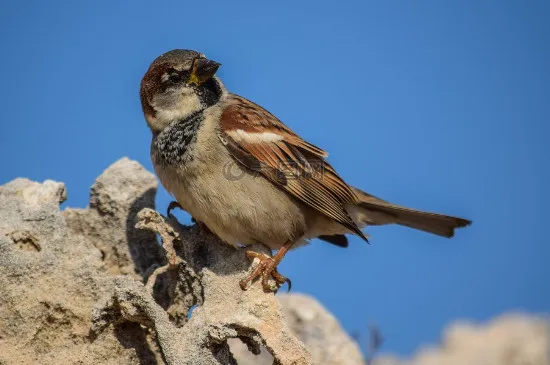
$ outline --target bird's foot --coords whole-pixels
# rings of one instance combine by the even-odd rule
[[[174,218],[174,217],[171,212],[172,210],[176,208],[183,209],[181,205],[176,201],[173,201],[169,203],[167,210],[167,217],[170,219]]]
[[[277,292],[281,286],[288,282],[290,292],[291,287],[291,280],[277,272],[277,267],[281,260],[283,255],[279,255],[279,251],[274,257],[270,257],[264,254],[258,253],[254,251],[247,251],[246,256],[253,259],[256,258],[259,260],[258,266],[248,275],[243,279],[239,283],[242,290],[247,290],[249,284],[257,278],[261,277],[262,286],[265,292]],[[276,285],[275,290],[269,281],[270,277],[275,281]]]

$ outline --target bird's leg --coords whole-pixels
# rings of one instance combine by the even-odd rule
[[[277,271],[277,267],[293,244],[293,243],[289,241],[283,245],[274,256],[270,257],[266,255],[258,253],[254,251],[247,251],[246,254],[248,258],[256,258],[260,261],[257,267],[248,275],[244,279],[240,281],[241,290],[246,290],[249,284],[258,277],[261,277],[261,281],[264,291],[269,292],[274,291],[269,282],[270,277],[274,279],[277,285],[275,291],[287,281],[289,286],[289,292],[291,287],[291,281]]]

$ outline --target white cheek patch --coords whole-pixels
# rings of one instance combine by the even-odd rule
[[[198,96],[190,90],[182,89],[169,95],[165,95],[162,99],[152,105],[157,113],[156,115],[157,119],[160,119],[169,123],[175,120],[182,120],[184,119],[193,113],[202,109],[203,108],[200,100]]]
[[[151,128],[152,129],[156,131],[161,131],[169,125],[170,124],[165,121],[149,115],[145,116],[147,122]]]
[[[284,137],[272,132],[247,132],[241,129],[233,130],[227,133],[237,142],[241,142],[242,141],[250,143],[271,143],[280,141],[284,140]]]
[[[203,109],[204,108],[198,95],[189,89],[185,89],[185,91],[180,95],[180,99],[178,103],[178,111],[186,117],[193,113]]]

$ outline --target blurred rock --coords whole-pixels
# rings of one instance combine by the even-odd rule
[[[385,356],[377,358],[372,365],[511,365],[550,365],[550,323],[548,318],[527,315],[519,314],[507,314],[497,318],[486,324],[477,324],[462,322],[457,322],[453,324],[446,330],[440,347],[427,347],[421,350],[411,360],[400,360],[395,357]]]

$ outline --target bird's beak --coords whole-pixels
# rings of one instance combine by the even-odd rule
[[[203,58],[196,58],[193,63],[189,80],[189,84],[194,84],[199,86],[208,81],[212,78],[220,66],[221,64],[217,62]]]

